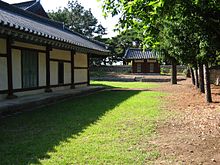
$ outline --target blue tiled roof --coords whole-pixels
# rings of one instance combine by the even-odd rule
[[[0,1],[0,30],[2,26],[3,27],[6,27],[15,29],[23,32],[28,33],[49,39],[55,40],[74,45],[75,46],[81,47],[94,50],[94,51],[103,52],[103,54],[106,54],[110,52],[105,48],[105,44],[90,39],[82,35],[72,31],[66,27],[64,27],[62,23],[54,21],[51,20],[43,17],[38,16],[27,11],[20,9],[2,1]]]
[[[155,52],[151,51],[152,50],[147,50],[143,51],[142,49],[136,48],[130,48],[126,50],[124,57],[126,59],[154,59],[158,58],[158,57]]]

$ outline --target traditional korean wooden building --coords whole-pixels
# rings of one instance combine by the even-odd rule
[[[149,50],[143,51],[142,49],[136,48],[130,48],[126,50],[124,57],[125,60],[133,62],[132,63],[132,72],[135,73],[160,73],[160,64],[158,62],[158,57],[156,53]]]
[[[31,1],[23,3],[11,5],[0,0],[0,99],[6,98],[13,98],[21,95],[45,92],[51,92],[58,89],[72,88],[89,85],[89,56],[96,55],[108,55],[109,53],[104,44],[90,39],[72,31],[66,27],[61,23],[50,20],[39,1]]]

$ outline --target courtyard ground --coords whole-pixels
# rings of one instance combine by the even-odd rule
[[[212,86],[213,103],[209,104],[205,103],[204,94],[200,94],[196,88],[191,85],[190,79],[178,82],[178,85],[171,85],[168,83],[124,82],[93,81],[92,85],[101,85],[107,87],[106,91],[66,101],[31,112],[27,112],[0,120],[1,143],[0,148],[0,164],[101,164],[172,164],[202,164],[207,165],[216,164],[220,164],[220,87]]]
[[[191,85],[190,79],[180,82],[177,85],[161,84],[160,88],[157,88],[158,91],[168,93],[168,95],[164,98],[166,103],[163,108],[166,111],[173,115],[164,122],[163,123],[159,122],[157,129],[157,138],[154,138],[151,142],[152,144],[156,144],[161,154],[159,158],[155,162],[155,164],[202,164],[206,165],[213,164],[220,164],[220,103],[219,105],[220,97],[220,91],[219,87],[212,86],[213,103],[209,104],[205,103],[205,98],[204,94],[199,93],[195,87]]]

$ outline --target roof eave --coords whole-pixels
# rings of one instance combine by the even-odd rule
[[[39,42],[44,45],[52,44],[53,43],[53,42],[57,42],[58,48],[60,44],[61,45],[60,48],[64,48],[65,47],[69,49],[80,50],[84,52],[89,53],[95,54],[108,56],[110,53],[110,51],[108,50],[100,50],[84,47],[68,42],[61,40],[57,38],[58,39],[53,38],[55,39],[49,38],[44,36],[31,33],[24,30],[19,30],[17,27],[16,29],[9,24],[2,26],[1,21],[0,23],[0,34],[13,37],[14,38],[16,38],[26,40],[39,40],[35,42],[38,43],[40,43]],[[56,45],[57,44],[53,44],[54,45]]]

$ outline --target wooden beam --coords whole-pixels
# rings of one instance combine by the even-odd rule
[[[0,57],[7,57],[7,54],[4,54],[0,53]]]
[[[75,85],[81,85],[88,84],[88,82],[79,82],[77,83],[73,84]]]
[[[71,60],[66,60],[60,59],[50,58],[50,61],[55,61],[60,62],[71,63]]]
[[[30,48],[18,46],[11,46],[11,48],[21,50],[26,49],[27,50],[36,51],[42,53],[46,53],[46,50],[37,49],[33,48]]]
[[[75,72],[74,67],[75,69],[74,62],[74,56],[76,52],[74,51],[76,50],[72,50],[71,53],[71,89],[74,89],[75,87],[75,86],[74,82],[75,84],[74,80],[75,82],[74,77],[74,70]]]
[[[74,67],[74,69],[88,69],[90,67]]]
[[[87,54],[87,68],[88,66],[87,71],[87,84],[89,87],[90,83],[90,75],[89,66],[89,62],[90,54]]]
[[[11,39],[9,36],[6,41],[7,51],[7,68],[8,84],[8,94],[7,99],[12,99],[18,97],[14,95],[13,90],[13,80],[12,65],[12,52],[11,43]]]
[[[45,92],[52,92],[52,89],[50,87],[50,55],[51,47],[47,45],[46,48],[46,87]]]

